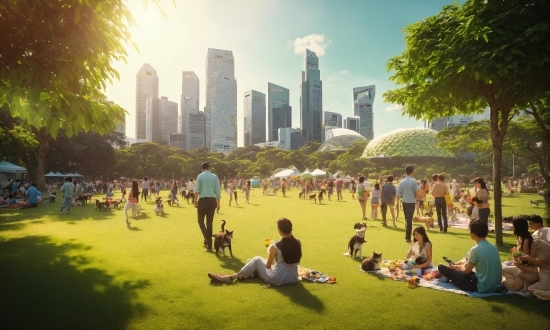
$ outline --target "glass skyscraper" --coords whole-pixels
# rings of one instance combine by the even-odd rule
[[[322,142],[323,132],[323,117],[322,94],[322,82],[320,78],[319,60],[315,53],[306,48],[306,53],[304,59],[304,71],[302,71],[302,78],[300,102],[300,108],[301,112],[300,116],[301,122],[302,135],[307,138],[307,141],[316,140],[314,141]]]
[[[244,146],[248,146],[266,142],[266,98],[265,94],[254,90],[244,92]]]
[[[199,109],[199,101],[200,93],[199,80],[194,71],[182,71],[182,82],[181,105],[178,123],[178,130],[183,136],[183,140],[184,150],[189,150],[204,146],[204,114]]]
[[[326,111],[324,113],[324,123],[325,127],[328,126],[342,128],[342,115],[338,113]]]
[[[373,126],[373,104],[375,96],[375,85],[368,86],[360,87],[353,88],[353,93],[354,115],[360,117],[360,122],[359,133],[363,136],[369,139],[373,139],[374,135]]]
[[[146,127],[146,116],[147,118],[146,105],[147,99],[151,97],[158,99],[159,93],[159,80],[155,69],[150,64],[144,63],[136,75],[136,115],[135,138],[138,140],[144,140],[147,138]]]
[[[289,104],[289,90],[281,86],[272,83],[268,83],[268,109],[267,107],[268,115],[268,141],[272,142],[274,141],[278,141],[278,128],[284,128],[291,127],[292,123],[292,108]]]
[[[207,53],[206,62],[206,95],[205,118],[205,144],[212,152],[219,152],[228,153],[237,148],[237,82],[234,75],[234,59],[232,51],[215,49],[209,48]]]

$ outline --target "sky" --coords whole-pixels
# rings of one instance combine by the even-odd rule
[[[301,75],[306,47],[317,53],[323,86],[323,110],[340,113],[344,117],[353,115],[352,88],[376,84],[376,94],[373,106],[374,137],[400,128],[423,127],[424,123],[402,115],[400,106],[385,102],[381,94],[397,87],[388,79],[392,74],[385,69],[389,59],[402,53],[405,47],[403,27],[440,12],[444,5],[451,4],[453,0],[388,0],[384,1],[366,0],[269,0],[175,0],[175,6],[171,0],[158,0],[167,16],[165,18],[151,1],[128,0],[126,4],[134,16],[137,26],[131,28],[132,41],[137,44],[139,51],[128,45],[127,62],[116,62],[114,66],[121,78],[107,86],[106,96],[127,110],[126,127],[127,137],[135,137],[135,96],[136,74],[144,63],[149,63],[156,69],[159,79],[159,95],[179,103],[181,92],[181,71],[195,71],[200,80],[200,109],[205,106],[205,62],[208,47],[233,51],[237,83],[238,145],[242,146],[244,91],[256,90],[267,94],[268,81],[290,89],[290,104],[293,108],[292,127],[300,127],[299,106]]]

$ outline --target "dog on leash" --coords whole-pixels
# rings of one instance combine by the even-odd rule
[[[421,217],[415,216],[417,217],[413,217],[413,223],[424,223],[428,229],[433,228],[434,222],[434,221],[433,217],[429,216]]]
[[[348,245],[348,253],[351,258],[356,258],[358,253],[362,260],[362,245],[366,242],[365,237],[367,225],[366,223],[360,224],[362,223],[357,223],[354,225],[354,229],[356,232],[356,234],[350,238]]]
[[[159,196],[156,200],[155,204],[154,211],[157,216],[160,215],[164,215],[164,208],[162,200],[161,196],[160,198]]]
[[[229,250],[231,256],[233,257],[232,250],[231,242],[232,240],[234,231],[229,231],[225,229],[226,220],[222,220],[222,222],[221,231],[215,235],[213,235],[214,241],[214,248],[216,252],[217,255],[221,249],[222,254],[225,256],[225,248],[227,247]]]

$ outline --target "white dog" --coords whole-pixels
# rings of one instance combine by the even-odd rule
[[[161,199],[157,199],[154,209],[154,211],[156,215],[164,215],[164,209],[163,204]]]

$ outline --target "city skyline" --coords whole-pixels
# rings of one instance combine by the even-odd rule
[[[338,4],[327,1],[313,1],[295,2],[282,0],[276,3],[263,1],[253,3],[237,0],[230,3],[218,3],[211,1],[178,3],[176,8],[169,2],[162,5],[167,14],[166,18],[152,5],[145,11],[142,1],[128,2],[127,6],[132,11],[138,26],[131,28],[132,40],[139,48],[139,52],[131,46],[127,47],[128,55],[127,64],[123,61],[112,63],[120,74],[120,79],[107,84],[106,96],[129,111],[126,123],[128,137],[135,137],[135,96],[136,73],[143,63],[150,63],[155,69],[160,81],[160,93],[175,101],[181,96],[181,72],[186,71],[195,71],[202,85],[205,80],[204,55],[208,48],[231,49],[235,57],[235,76],[238,80],[237,95],[242,96],[245,90],[256,90],[267,94],[266,82],[274,82],[290,90],[290,104],[294,109],[292,116],[293,127],[299,126],[300,79],[295,72],[302,70],[302,61],[306,47],[316,52],[322,63],[323,97],[323,108],[346,117],[353,116],[353,104],[349,95],[352,88],[357,86],[376,85],[378,95],[375,101],[374,136],[391,131],[396,128],[421,127],[424,123],[401,115],[401,109],[398,105],[385,103],[381,95],[396,86],[388,79],[391,73],[386,71],[387,61],[404,50],[403,35],[400,31],[407,25],[439,12],[442,6],[453,2],[445,0],[421,0],[411,3],[396,1],[377,3],[370,1]],[[238,128],[238,145],[242,145],[243,101],[237,100]],[[248,15],[249,19],[238,24],[228,24],[225,18],[237,15]],[[284,24],[272,25],[264,23],[275,14],[284,18]],[[200,103],[201,111],[205,104],[205,92],[201,87]],[[197,26],[202,26],[205,21],[209,23],[197,34]],[[348,21],[358,22],[353,26],[349,26]],[[305,18],[302,13],[308,11]]]

